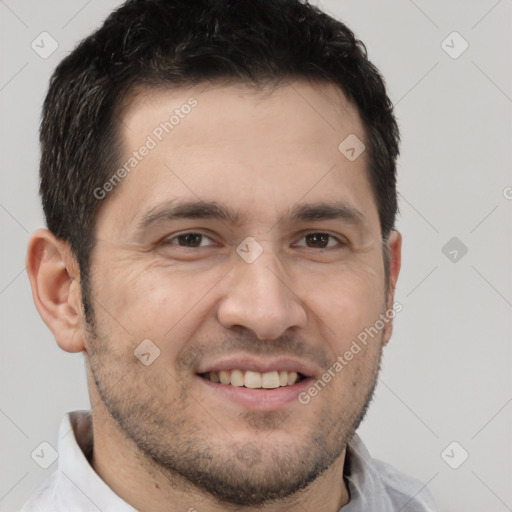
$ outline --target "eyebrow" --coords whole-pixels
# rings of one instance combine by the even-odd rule
[[[246,216],[226,205],[213,201],[209,202],[199,200],[193,201],[170,202],[153,208],[143,215],[138,225],[138,230],[145,230],[152,226],[180,219],[212,219],[226,222],[234,226],[240,226],[247,220]],[[365,217],[359,210],[352,206],[342,202],[329,203],[324,202],[306,204],[297,204],[285,215],[277,223],[288,222],[338,220],[342,220],[348,224],[359,225],[365,224]]]

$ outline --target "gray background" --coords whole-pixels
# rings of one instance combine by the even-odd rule
[[[394,335],[385,353],[381,378],[373,405],[359,432],[373,454],[426,483],[443,511],[487,512],[512,510],[512,458],[511,243],[512,198],[511,153],[511,0],[414,0],[326,0],[317,3],[347,23],[366,44],[371,58],[386,78],[402,131],[402,153],[399,164],[400,215],[398,226],[404,237],[403,266],[396,294],[404,309],[397,317]],[[0,0],[0,39],[1,171],[0,206],[1,237],[0,292],[1,338],[0,377],[0,511],[15,511],[56,466],[41,469],[30,456],[43,440],[57,448],[57,427],[65,411],[89,407],[82,356],[61,352],[33,306],[23,259],[29,233],[43,224],[37,192],[38,145],[37,134],[41,106],[51,72],[58,62],[120,2],[112,0],[33,1]],[[42,46],[40,33],[46,30],[59,43],[56,51],[45,60],[31,48],[32,40]],[[464,43],[454,30],[470,45],[456,58]],[[450,467],[461,463],[466,451],[470,457],[456,469]],[[441,250],[453,236],[457,241]]]

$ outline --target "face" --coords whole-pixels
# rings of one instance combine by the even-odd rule
[[[134,96],[122,115],[123,164],[127,163],[120,183],[105,197],[96,225],[97,244],[91,256],[90,297],[95,323],[87,330],[86,349],[92,377],[90,383],[122,431],[162,471],[182,477],[221,500],[235,504],[257,504],[287,496],[303,488],[339,460],[365,409],[375,384],[383,342],[389,338],[389,324],[347,361],[344,356],[360,333],[377,322],[389,307],[378,213],[366,172],[367,156],[364,152],[353,161],[337,148],[351,133],[364,142],[364,130],[356,110],[333,85],[300,82],[265,91],[239,85],[144,92]]]

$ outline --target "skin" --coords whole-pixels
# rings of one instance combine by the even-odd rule
[[[232,400],[196,373],[231,357],[262,362],[284,358],[305,364],[313,383],[349,348],[353,340],[391,306],[400,266],[401,236],[394,230],[389,237],[389,281],[385,277],[378,210],[368,181],[366,152],[351,163],[337,148],[350,133],[365,141],[365,133],[357,110],[334,85],[299,81],[262,91],[243,85],[200,85],[187,89],[137,91],[120,112],[124,162],[171,112],[194,97],[199,104],[105,198],[96,220],[96,245],[91,256],[90,287],[95,326],[85,323],[77,264],[67,245],[44,229],[32,234],[26,259],[35,304],[62,349],[70,352],[85,351],[95,444],[91,464],[104,481],[127,502],[141,511],[302,510],[336,511],[350,500],[343,478],[346,445],[360,421],[375,385],[382,348],[391,337],[392,321],[305,406],[296,399],[272,405],[271,391],[256,397],[251,408]],[[214,201],[238,212],[244,222],[202,218],[163,219],[157,215],[175,201]],[[288,221],[285,216],[297,205],[338,202],[359,213],[356,219]],[[134,349],[147,338],[161,351],[153,363],[145,367],[134,355]],[[249,264],[235,250],[248,235],[254,238],[264,251]],[[199,246],[184,247],[183,232],[203,234]],[[321,238],[310,235],[325,232],[333,238]],[[141,228],[144,217],[155,221]]]

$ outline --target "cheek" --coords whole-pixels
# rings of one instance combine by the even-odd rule
[[[98,324],[113,335],[121,344],[126,339],[126,350],[131,350],[145,339],[153,340],[161,350],[166,359],[172,360],[188,341],[206,313],[208,306],[207,293],[224,274],[218,269],[193,273],[181,271],[176,265],[172,267],[153,264],[144,265],[126,261],[116,267],[115,263],[110,267],[108,272],[97,273],[93,285],[100,305],[95,305]]]
[[[372,264],[360,265],[356,268],[345,267],[330,272],[321,279],[315,278],[316,286],[307,285],[308,281],[306,274],[304,277],[304,287],[307,307],[324,322],[327,330],[340,350],[366,328],[374,324],[383,310],[385,301],[384,276],[378,269],[378,261]]]
[[[99,303],[95,307],[98,323],[111,331],[121,346],[123,338],[127,340],[126,350],[132,349],[147,338],[153,340],[170,359],[174,359],[208,317],[212,317],[215,306],[221,298],[215,290],[216,283],[220,283],[227,269],[220,265],[193,271],[181,269],[179,265],[163,265],[159,263],[144,261],[145,256],[109,255],[105,252],[101,259],[101,266],[96,263],[94,278],[92,284]],[[348,263],[337,265],[303,265],[288,274],[290,286],[309,309],[310,321],[306,328],[315,339],[314,330],[323,338],[331,338],[330,347],[339,354],[366,327],[373,324],[382,311],[384,292],[384,279],[378,255],[374,253]]]

